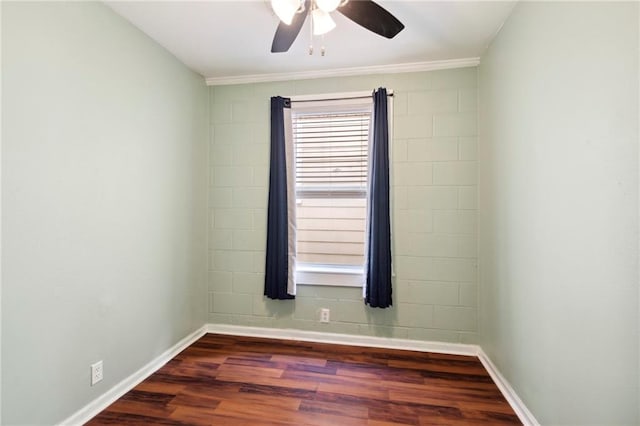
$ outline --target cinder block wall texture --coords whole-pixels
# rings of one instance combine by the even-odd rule
[[[232,324],[452,342],[475,343],[477,339],[477,172],[476,168],[477,126],[477,69],[472,67],[439,71],[210,87],[210,103],[209,280],[209,322]],[[361,288],[299,285],[296,299],[291,301],[272,301],[263,296],[269,156],[269,98],[275,95],[289,96],[371,90],[381,86],[393,90],[392,187],[392,216],[394,281],[392,308],[383,310],[364,306]],[[331,308],[331,323],[319,323],[319,308]]]

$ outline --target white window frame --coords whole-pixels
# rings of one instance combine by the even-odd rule
[[[363,288],[364,284],[364,265],[357,266],[349,265],[332,265],[315,263],[311,264],[298,262],[296,266],[296,279],[297,285],[309,285],[351,287]],[[366,103],[365,98],[372,95],[372,91],[350,92],[295,96],[290,96],[292,103],[292,111],[326,112],[335,111],[338,107],[342,110],[348,109],[361,110]],[[393,105],[393,98],[389,96],[388,109],[389,145],[390,167],[392,163],[391,153]],[[304,101],[304,103],[295,104],[296,101]],[[388,94],[392,95],[393,91],[387,90]],[[370,103],[373,112],[373,104],[372,99]],[[392,174],[390,169],[390,180]]]

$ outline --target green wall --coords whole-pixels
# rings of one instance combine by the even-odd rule
[[[520,2],[480,62],[479,150],[480,314],[481,345],[542,425],[638,424],[638,76],[638,3],[596,3]]]
[[[473,67],[439,71],[212,87],[210,91],[211,122],[209,219],[209,322],[427,340],[470,343],[477,341],[476,228],[476,140],[477,70]],[[273,301],[263,297],[265,234],[269,156],[269,100],[271,96],[370,91],[381,85],[393,90],[392,193],[393,224],[394,306],[385,310],[365,307],[361,288],[299,285],[296,301]],[[331,308],[330,324],[319,324],[319,308]]]
[[[201,300],[206,291],[206,214],[207,90],[202,79],[104,5],[96,2],[2,3],[2,424],[56,424],[99,396],[202,325],[206,318],[206,304]],[[90,364],[103,359],[105,379],[95,387],[90,387]]]

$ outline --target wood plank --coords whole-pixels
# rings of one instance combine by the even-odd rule
[[[229,372],[218,375],[218,379],[230,382],[244,383],[248,384],[272,386],[276,387],[309,390],[317,390],[317,384],[312,382],[301,382],[284,378],[275,378],[263,376],[256,376],[245,373],[239,373]]]
[[[271,357],[271,361],[282,363],[285,363],[289,365],[299,365],[297,364],[316,366],[321,367],[325,367],[327,364],[327,360],[323,358],[316,358],[301,356],[294,356],[280,355],[276,354]]]
[[[171,395],[177,395],[181,392],[185,390],[186,386],[181,384],[162,383],[146,380],[134,387],[134,390],[163,393]]]
[[[168,419],[170,415],[175,409],[175,407],[168,407],[164,405],[160,405],[147,402],[135,401],[131,401],[120,399],[108,407],[106,411],[113,413],[134,414],[144,416],[149,418]]]
[[[329,402],[314,400],[303,400],[298,410],[310,413],[315,413],[330,414],[348,417],[353,417],[365,419],[369,419],[369,411],[368,407],[354,404]]]
[[[168,418],[161,418],[123,412],[111,411],[106,410],[85,424],[85,426],[103,426],[110,425],[125,426],[129,425],[136,426],[142,425],[167,426],[184,426],[184,423],[180,421]]]
[[[169,416],[171,420],[175,420],[180,422],[183,424],[187,424],[197,426],[208,426],[212,425],[212,416],[216,415],[215,408],[210,408],[186,406],[179,406]]]
[[[342,384],[320,383],[316,386],[319,392],[323,392],[341,394],[376,399],[389,399],[388,390],[379,387],[369,386],[363,386],[359,384]]]
[[[240,402],[224,401],[220,405],[215,411],[219,414],[237,418],[243,418],[249,421],[258,418],[268,418],[270,422],[292,425],[315,425],[319,426],[336,425],[366,425],[368,419],[363,419],[345,416],[339,416],[327,414],[320,414],[316,413],[309,415],[301,411],[295,411],[280,409],[274,409],[274,407],[255,405],[248,406]]]
[[[232,375],[246,375],[273,378],[278,378],[282,376],[284,371],[283,369],[275,368],[241,365],[237,365],[226,363],[217,368],[217,376]]]
[[[185,390],[171,400],[168,405],[177,409],[186,407],[191,408],[201,408],[211,410],[215,409],[223,398],[223,394],[210,392],[208,388],[200,387],[193,387]]]
[[[305,399],[312,399],[316,394],[315,389],[310,390],[299,388],[291,388],[268,385],[253,384],[243,383],[239,392],[247,393],[265,395],[274,395],[280,397],[285,397]]]

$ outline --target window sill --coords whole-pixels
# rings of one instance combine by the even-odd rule
[[[364,272],[362,266],[344,266],[309,264],[297,265],[296,280],[298,285],[313,285],[330,286],[353,287],[363,288]]]

